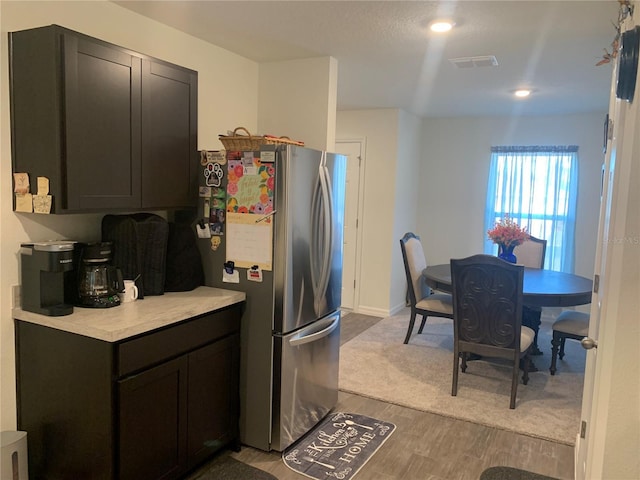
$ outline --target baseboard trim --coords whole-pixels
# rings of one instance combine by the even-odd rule
[[[359,306],[352,312],[361,314],[384,318],[389,316],[388,311],[383,309],[363,306]]]
[[[362,314],[367,315],[383,318],[393,315],[408,307],[403,303],[393,307],[389,310],[379,308],[363,306],[359,306],[350,311],[354,313]]]
[[[389,314],[390,315],[394,315],[398,313],[406,308],[408,308],[406,304],[405,303],[401,303],[392,308]]]

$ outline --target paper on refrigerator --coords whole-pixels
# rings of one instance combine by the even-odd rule
[[[226,249],[226,260],[235,262],[235,267],[250,268],[256,265],[263,270],[272,271],[272,237],[273,224],[271,215],[262,221],[255,221],[261,219],[260,215],[227,212],[226,226],[227,230]]]

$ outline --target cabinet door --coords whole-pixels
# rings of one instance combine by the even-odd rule
[[[64,120],[66,131],[66,202],[65,209],[73,211],[97,209],[140,208],[140,186],[141,164],[140,158],[141,80],[141,58],[99,42],[79,36],[64,34],[65,109]]]
[[[238,419],[239,411],[239,335],[235,334],[189,354],[189,383],[188,406],[189,413],[188,440],[188,448],[189,466],[194,466],[222,447],[238,439],[239,431]]]
[[[119,405],[119,480],[173,479],[178,477],[186,469],[187,369],[187,356],[182,356],[136,375],[119,381],[118,395]]]
[[[143,105],[142,110],[142,170],[142,208],[194,207],[197,203],[197,73],[180,67],[145,59],[143,63],[142,90]]]

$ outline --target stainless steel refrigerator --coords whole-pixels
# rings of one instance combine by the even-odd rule
[[[224,263],[237,260],[233,256],[235,249],[232,225],[224,225],[218,230],[220,243],[215,251],[211,247],[215,242],[200,241],[207,285],[247,292],[247,300],[241,328],[240,437],[243,444],[267,451],[272,450],[282,451],[316,425],[337,404],[338,380],[343,229],[346,171],[346,156],[305,148],[288,146],[262,146],[260,152],[252,152],[257,165],[267,165],[273,177],[267,208],[243,209],[248,218],[272,222],[272,260],[270,269],[261,269],[261,281],[250,280],[246,268],[236,266],[238,283],[223,282]],[[227,182],[238,182],[233,172],[241,167],[247,175],[252,167],[228,161],[220,183],[226,187],[227,224],[234,208],[239,208]]]

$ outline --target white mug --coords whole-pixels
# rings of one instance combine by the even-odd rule
[[[121,303],[125,303],[135,301],[138,297],[138,289],[133,280],[124,280],[124,291],[118,294],[120,299]]]

